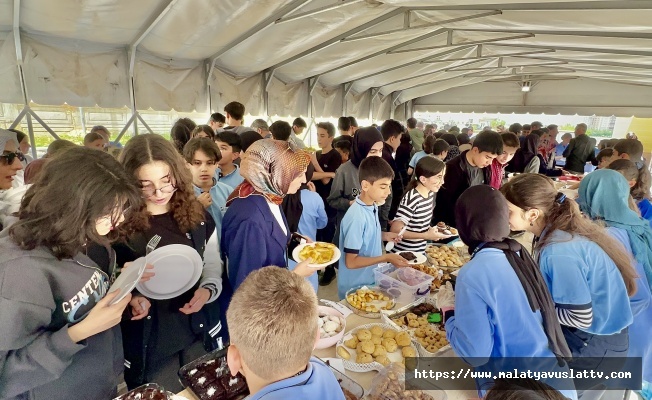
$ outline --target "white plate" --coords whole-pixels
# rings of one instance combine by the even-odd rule
[[[153,272],[155,274],[149,281],[140,283],[136,286],[140,293],[146,297],[153,299],[168,299],[176,297],[182,294],[194,286],[201,276],[203,268],[203,260],[197,251],[190,246],[178,244],[173,244],[160,247],[151,252],[147,257],[148,263],[154,266]]]
[[[336,247],[334,247],[334,254],[333,258],[329,261],[325,263],[319,264],[308,264],[309,267],[320,269],[332,264],[332,263],[336,262],[341,258],[341,254],[340,250]],[[302,262],[299,256],[300,251],[307,246],[312,246],[316,243],[304,243],[299,245],[294,249],[292,253],[292,258],[298,263]]]
[[[410,251],[397,251],[396,254],[405,253],[411,253],[417,258],[414,260],[408,261],[408,264],[413,265],[422,264],[426,263],[427,259],[424,253],[418,253]]]
[[[122,270],[120,274],[109,289],[108,294],[118,289],[120,292],[111,303],[111,305],[119,302],[127,296],[136,286],[140,280],[146,268],[145,257],[137,258],[128,268]]]

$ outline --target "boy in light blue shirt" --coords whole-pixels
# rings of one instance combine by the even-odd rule
[[[218,162],[218,167],[215,173],[216,180],[233,188],[239,186],[244,180],[239,171],[239,166],[235,162],[240,158],[240,154],[242,150],[242,143],[239,134],[233,131],[223,131],[216,134],[215,141],[221,154],[221,158]]]
[[[269,266],[251,272],[234,293],[226,313],[231,340],[227,356],[227,362],[231,374],[236,375],[239,371],[246,379],[250,393],[248,400],[279,400],[300,399],[323,400],[346,400],[333,371],[319,359],[310,356],[319,337],[317,301],[316,293],[302,277],[284,268]]]
[[[184,157],[193,177],[193,187],[195,194],[204,207],[209,211],[215,223],[219,243],[220,239],[223,215],[226,211],[226,200],[233,190],[232,187],[216,180],[215,173],[218,164],[221,158],[220,152],[216,144],[208,138],[193,138],[184,147]]]
[[[338,288],[338,296],[342,300],[349,289],[365,285],[373,285],[375,281],[373,270],[377,264],[388,262],[397,267],[408,267],[408,261],[396,253],[383,254],[382,241],[400,241],[398,234],[391,232],[381,232],[380,223],[378,217],[378,206],[383,204],[391,192],[391,184],[394,174],[390,165],[380,157],[367,157],[361,163],[359,169],[359,179],[361,186],[361,193],[353,202],[341,222],[339,246],[342,256],[339,261]]]

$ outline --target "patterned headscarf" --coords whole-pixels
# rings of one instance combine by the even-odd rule
[[[237,198],[245,198],[251,195],[259,195],[264,197],[270,202],[280,205],[289,188],[292,181],[304,173],[310,161],[310,157],[308,153],[297,149],[294,145],[286,141],[270,139],[265,139],[254,142],[245,152],[240,165],[240,174],[245,179],[243,183],[239,185],[229,197],[227,201],[227,207]]]
[[[552,154],[552,150],[557,146],[553,138],[549,133],[546,133],[541,137],[538,148],[538,152],[543,158],[546,163],[550,160],[550,155]]]

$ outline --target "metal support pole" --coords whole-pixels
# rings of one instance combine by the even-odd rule
[[[28,115],[30,115],[45,129],[56,139],[61,139],[33,110],[28,106],[27,105],[27,109]]]
[[[127,122],[126,124],[118,135],[115,140],[115,142],[119,142],[121,139],[123,135],[124,135],[136,118],[136,116],[134,113]]]
[[[83,107],[79,107],[79,111],[81,127],[82,127],[82,132],[86,133],[86,127],[85,118],[84,114]]]
[[[28,112],[28,110],[27,106],[24,106],[24,107],[21,111],[16,118],[9,127],[9,129],[14,129],[18,126],[20,122],[25,116]]]
[[[150,134],[154,134],[153,130],[149,127],[149,126],[144,120],[142,116],[138,111],[137,114],[137,118],[149,132]]]
[[[35,143],[35,138],[32,121],[30,113],[27,113],[27,118],[28,132],[31,144],[31,150],[33,159],[37,159],[37,155]]]

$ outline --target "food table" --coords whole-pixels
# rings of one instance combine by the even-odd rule
[[[355,381],[367,391],[370,389],[373,378],[377,375],[376,371],[360,373],[346,370],[345,375],[349,377]],[[372,319],[359,316],[355,314],[350,314],[346,319],[346,332],[353,330],[359,326],[371,323],[380,323],[381,319]],[[446,390],[447,400],[461,400],[474,399],[478,397],[476,391],[450,390]],[[314,351],[313,355],[320,358],[336,358],[336,345],[329,348]],[[179,395],[191,400],[198,400],[189,389],[187,389],[179,393]]]

